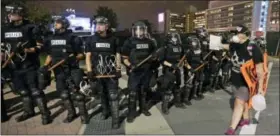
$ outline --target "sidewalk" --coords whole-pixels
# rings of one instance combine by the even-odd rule
[[[4,98],[7,105],[6,107],[8,112],[8,114],[11,118],[7,122],[1,123],[1,134],[4,135],[15,135],[26,134],[24,135],[31,134],[65,134],[70,135],[77,134],[81,126],[80,119],[80,118],[75,119],[74,121],[68,124],[63,123],[62,120],[66,117],[67,113],[60,107],[61,103],[59,98],[59,94],[55,91],[54,86],[54,81],[51,86],[46,89],[45,91],[48,101],[48,108],[51,109],[51,114],[53,118],[53,122],[50,124],[46,125],[42,125],[41,122],[41,116],[37,107],[35,108],[36,116],[25,121],[21,122],[16,122],[14,118],[22,114],[22,109],[20,108],[22,105],[19,96],[12,93],[9,89],[9,88],[4,89]],[[76,111],[78,111],[77,108]]]

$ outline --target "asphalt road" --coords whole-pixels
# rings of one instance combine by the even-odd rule
[[[100,119],[100,114],[97,107],[90,110],[92,116],[90,124],[81,127],[79,134],[92,134],[90,135],[99,134],[171,134],[169,135],[178,134],[194,135],[201,134],[199,135],[207,134],[220,135],[224,133],[229,124],[232,112],[230,104],[231,102],[231,93],[230,87],[226,90],[217,90],[214,94],[208,93],[205,94],[205,99],[198,101],[193,101],[193,105],[186,108],[188,109],[180,109],[173,107],[171,107],[169,115],[163,115],[161,112],[160,102],[150,109],[152,116],[148,117],[141,115],[137,118],[134,123],[130,124],[123,121],[120,129],[116,130],[111,130],[111,118],[104,121]],[[279,63],[273,65],[269,82],[268,91],[266,96],[267,104],[267,109],[260,113],[259,122],[260,123],[252,122],[252,125],[256,126],[256,130],[250,130],[249,134],[279,134]],[[126,87],[127,77],[120,79],[120,84],[121,88]],[[121,115],[125,117],[127,109],[124,107],[121,111]],[[250,128],[239,128],[236,134],[239,134],[241,129],[252,129]],[[252,118],[255,114],[255,112],[251,112]]]

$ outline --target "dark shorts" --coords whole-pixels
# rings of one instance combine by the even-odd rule
[[[244,101],[248,101],[249,99],[249,91],[248,87],[244,86],[242,86],[238,87],[233,85],[231,86],[234,97],[240,99]]]

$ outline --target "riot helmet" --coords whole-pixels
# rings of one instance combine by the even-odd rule
[[[14,5],[7,5],[9,6],[5,6],[5,9],[7,13],[8,22],[11,23],[13,23],[23,20],[24,14],[25,13],[23,7],[18,6]]]
[[[107,31],[109,27],[109,23],[107,18],[103,16],[100,16],[96,17],[93,21],[93,23],[95,28],[95,32],[100,33],[98,34],[103,33]]]
[[[147,36],[147,27],[145,23],[141,21],[136,21],[138,22],[133,23],[132,30],[132,36],[138,38],[148,37]]]
[[[199,38],[207,38],[208,37],[208,33],[206,29],[203,27],[201,28],[197,28],[195,31],[195,32]]]
[[[187,43],[190,48],[194,50],[199,50],[201,47],[199,39],[195,36],[189,36],[187,39]]]
[[[175,45],[182,44],[180,36],[177,32],[172,32],[168,33],[168,37],[167,35],[168,39],[168,42],[171,43]]]
[[[70,25],[69,20],[63,17],[61,18],[60,18],[56,20],[55,21],[55,25],[54,23],[55,27],[54,25],[55,31],[55,33],[59,33],[63,31],[67,30]]]

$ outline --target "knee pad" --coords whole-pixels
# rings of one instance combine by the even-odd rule
[[[32,93],[32,96],[36,98],[37,97],[39,97],[43,95],[41,91],[35,88],[33,88],[31,89]]]
[[[118,98],[118,94],[116,93],[110,93],[109,96],[110,100],[113,101],[117,100]]]
[[[26,90],[23,90],[19,91],[21,96],[28,96],[29,92]]]
[[[62,100],[65,100],[70,98],[70,94],[66,91],[62,91],[64,92],[61,92],[60,96]]]
[[[78,101],[84,101],[85,100],[85,96],[83,94],[77,93],[75,96],[75,100]]]

